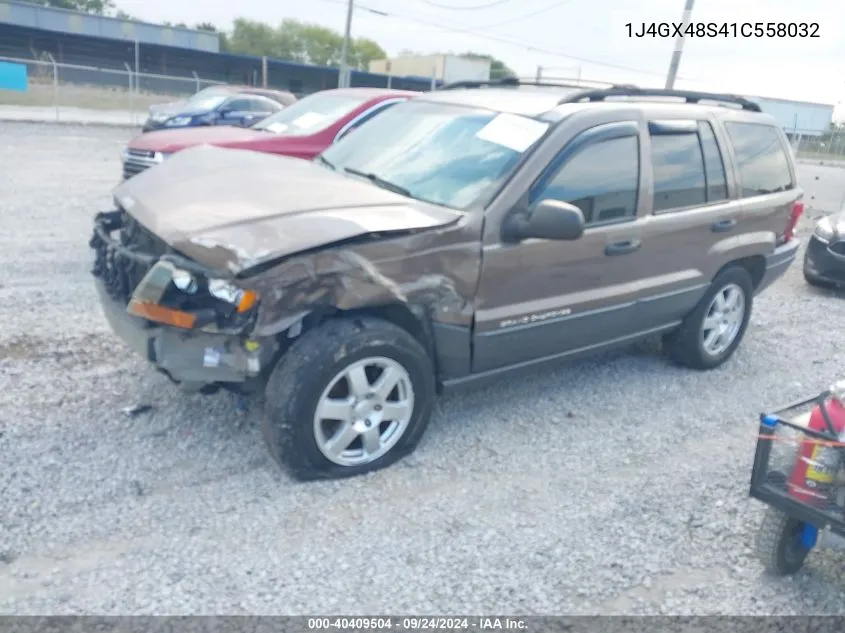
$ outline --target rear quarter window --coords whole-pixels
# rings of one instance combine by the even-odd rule
[[[767,124],[730,122],[726,122],[725,126],[736,156],[741,184],[741,197],[750,197],[787,190],[795,187],[787,151],[777,128]]]

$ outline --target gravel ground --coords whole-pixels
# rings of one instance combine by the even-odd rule
[[[746,493],[759,411],[818,391],[842,375],[843,340],[835,335],[845,323],[843,298],[807,287],[797,266],[756,302],[751,327],[738,353],[725,367],[706,374],[674,368],[646,345],[626,353],[503,382],[489,389],[443,398],[418,453],[379,474],[341,482],[297,484],[271,463],[260,440],[256,410],[239,418],[232,395],[187,396],[125,351],[101,318],[91,283],[87,242],[93,213],[110,205],[109,191],[118,178],[120,150],[130,131],[0,123],[0,568],[0,614],[214,614],[372,613],[765,614],[845,613],[843,554],[814,553],[798,577],[781,581],[764,575],[751,549],[762,510]],[[845,195],[845,171],[802,165],[802,181],[816,209],[834,209]],[[129,419],[120,409],[142,401],[155,404],[153,411]]]

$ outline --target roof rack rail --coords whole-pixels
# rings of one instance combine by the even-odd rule
[[[576,79],[566,79],[546,81],[531,79],[523,79],[516,77],[504,77],[506,78],[483,80],[464,80],[448,83],[441,86],[437,90],[468,89],[490,87],[490,88],[527,86],[559,88],[573,88],[583,90],[590,90],[595,88],[588,84],[601,84],[602,88],[617,87],[610,83]]]
[[[493,87],[519,85],[519,80],[515,77],[507,77],[499,79],[479,80],[464,80],[447,83],[439,87],[438,90],[447,90],[467,88]]]
[[[682,98],[688,103],[697,103],[703,100],[730,103],[741,106],[743,110],[755,112],[762,112],[759,105],[743,97],[735,95],[691,91],[648,88],[640,88],[628,85],[618,85],[606,89],[590,90],[562,98],[557,104],[575,103],[587,100],[594,102],[603,101],[609,97],[667,97]]]

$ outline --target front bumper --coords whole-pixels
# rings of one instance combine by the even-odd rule
[[[810,237],[805,255],[803,268],[805,277],[818,283],[833,285],[841,287],[845,286],[845,254],[839,254],[833,251],[830,245],[823,242],[814,235]]]
[[[242,383],[261,375],[262,371],[273,351],[267,344],[250,351],[246,349],[242,340],[236,335],[184,330],[169,326],[159,326],[127,313],[125,307],[108,295],[101,281],[97,281],[96,286],[103,313],[111,328],[126,345],[176,382],[184,383],[187,387],[221,383]]]
[[[199,320],[192,330],[154,322],[127,312],[127,306],[132,299],[157,303],[163,289],[169,285],[172,266],[166,259],[173,256],[140,252],[135,248],[111,237],[108,232],[115,229],[116,215],[110,213],[98,215],[91,244],[97,254],[92,272],[102,311],[111,328],[126,345],[176,382],[193,391],[209,384],[250,382],[263,375],[263,369],[271,363],[278,349],[277,342],[272,338],[259,341],[246,337],[241,326],[223,329],[208,320]]]
[[[766,257],[765,270],[762,278],[756,289],[755,294],[759,294],[770,286],[782,276],[783,276],[795,259],[800,245],[800,240],[794,238],[784,244],[775,248],[774,252]]]

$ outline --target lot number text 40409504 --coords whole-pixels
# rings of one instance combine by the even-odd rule
[[[308,617],[306,630],[314,632],[335,630],[340,631],[379,633],[378,631],[488,631],[509,630],[515,633],[524,632],[527,628],[526,620],[516,617],[490,617],[468,616],[446,617],[439,616],[363,617],[343,617],[330,616],[326,617]]]
[[[715,23],[695,22],[683,23],[651,22],[629,23],[624,24],[628,38],[662,38],[683,36],[693,38],[819,38],[819,23],[774,22],[738,23]]]

